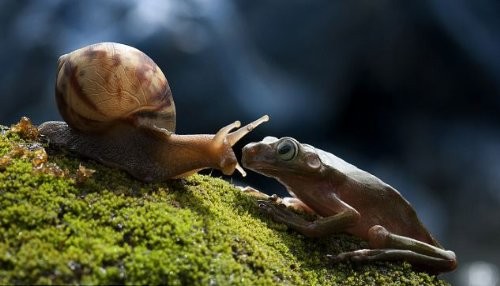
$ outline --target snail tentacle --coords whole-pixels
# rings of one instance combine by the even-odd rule
[[[270,117],[267,115],[265,115],[250,123],[227,135],[227,139],[230,145],[230,146],[234,146],[239,140],[258,126],[263,123],[269,121]]]

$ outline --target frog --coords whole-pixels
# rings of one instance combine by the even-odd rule
[[[368,248],[343,252],[336,255],[326,255],[334,263],[349,262],[356,263],[365,263],[375,261],[406,261],[417,268],[427,272],[436,274],[452,271],[457,267],[457,258],[453,251],[444,249],[425,227],[412,206],[396,189],[370,173],[359,168],[328,152],[300,142],[292,137],[279,138],[268,136],[261,141],[250,143],[244,146],[242,152],[242,161],[243,167],[268,177],[274,178],[286,188],[291,197],[280,198],[275,195],[270,196],[251,187],[242,188],[258,197],[258,207],[273,220],[283,224],[307,237],[320,238],[340,233],[350,234],[367,242]],[[314,220],[308,220],[297,212],[315,214]]]

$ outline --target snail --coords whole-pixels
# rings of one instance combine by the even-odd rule
[[[137,179],[148,182],[155,182],[184,177],[206,168],[220,169],[226,175],[232,174],[236,169],[245,177],[245,172],[240,166],[232,149],[234,144],[260,124],[269,120],[267,114],[241,128],[239,120],[222,128],[214,135],[203,134],[191,135],[175,135],[176,115],[175,106],[167,79],[158,66],[146,54],[135,48],[123,44],[106,42],[87,46],[61,56],[58,61],[55,94],[58,109],[65,122],[59,121],[50,121],[42,123],[38,128],[41,135],[47,138],[50,144],[70,150],[84,157],[90,158],[112,167],[116,167],[124,170]]]

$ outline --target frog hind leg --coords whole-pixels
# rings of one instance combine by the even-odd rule
[[[409,262],[417,268],[433,273],[438,273],[451,271],[455,269],[457,265],[456,257],[454,251],[445,250],[435,246],[404,236],[394,234],[378,224],[370,228],[368,236],[368,243],[372,249],[364,249],[348,252],[341,253],[335,256],[330,256],[334,262],[349,261],[358,262],[381,261],[387,261],[404,260]]]

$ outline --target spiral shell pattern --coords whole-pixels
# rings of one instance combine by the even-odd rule
[[[78,49],[59,58],[58,63],[56,83],[56,99],[59,110],[63,118],[72,128],[86,132],[103,132],[117,121],[135,124],[157,126],[175,133],[175,106],[167,79],[163,73],[153,60],[136,48],[117,43],[99,43]]]

